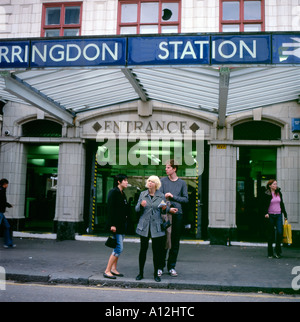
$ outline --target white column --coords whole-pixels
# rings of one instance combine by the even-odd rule
[[[277,159],[277,178],[278,184],[282,191],[285,204],[288,216],[289,223],[292,223],[292,230],[300,230],[300,151],[299,146],[286,146],[278,148]]]
[[[6,217],[12,219],[20,219],[24,218],[25,197],[26,185],[27,157],[27,151],[25,145],[21,143],[17,142],[10,143],[8,142],[2,142],[0,149],[0,178],[6,178],[9,182],[9,186],[7,189],[7,198],[8,202],[12,204],[14,208],[7,208]]]
[[[209,181],[209,227],[212,231],[216,229],[225,229],[236,228],[236,158],[237,148],[227,145],[220,146],[213,144],[210,148],[210,158]]]
[[[55,220],[62,222],[78,222],[83,221],[84,194],[85,174],[85,149],[83,143],[62,143],[60,146],[58,168],[58,181],[56,205]]]

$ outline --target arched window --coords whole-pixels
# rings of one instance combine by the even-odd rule
[[[22,125],[22,130],[23,136],[28,137],[61,137],[62,135],[62,125],[59,124],[55,122],[48,120],[36,120],[32,121]]]
[[[233,136],[234,140],[280,140],[281,138],[281,127],[277,125],[264,121],[250,121],[234,126],[233,131]]]

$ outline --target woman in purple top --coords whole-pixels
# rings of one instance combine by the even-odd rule
[[[274,257],[279,258],[281,257],[281,244],[282,240],[283,230],[282,213],[287,220],[287,215],[285,207],[283,200],[282,194],[279,187],[277,186],[277,182],[274,178],[268,181],[266,188],[267,188],[264,196],[264,211],[265,217],[268,221],[268,257],[270,258]],[[272,246],[274,239],[274,235],[276,242],[275,257],[273,254],[273,246]],[[274,229],[276,229],[276,236],[274,230]]]

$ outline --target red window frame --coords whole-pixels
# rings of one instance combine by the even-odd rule
[[[82,15],[82,2],[65,2],[61,3],[45,3],[43,4],[42,15],[42,20],[41,37],[44,37],[45,35],[46,30],[56,29],[59,30],[59,36],[64,36],[64,30],[69,29],[79,29],[79,35],[81,35]],[[80,11],[79,24],[64,24],[65,14],[65,8],[68,7],[80,7]],[[46,9],[49,8],[53,8],[56,7],[60,7],[61,9],[60,24],[56,25],[46,25]]]
[[[181,0],[127,0],[120,0],[118,3],[118,7],[117,30],[117,34],[120,34],[122,26],[123,27],[137,27],[137,34],[140,34],[140,26],[145,25],[151,25],[158,26],[158,34],[162,33],[161,32],[162,26],[177,26],[178,28],[178,33],[182,32],[181,31]],[[162,18],[159,14],[159,19],[158,23],[142,23],[140,22],[141,10],[141,3],[145,3],[146,2],[158,2],[159,4],[159,12],[163,11],[162,10],[162,4],[165,3],[172,3],[176,2],[179,4],[178,9],[178,21],[176,22],[174,21],[170,22],[166,21],[162,21]],[[138,5],[137,16],[137,22],[135,23],[121,23],[121,8],[122,4],[136,4]]]
[[[223,26],[226,25],[239,25],[239,30],[240,32],[244,32],[244,26],[247,25],[256,24],[260,24],[261,26],[261,32],[265,31],[265,0],[260,0],[261,2],[261,19],[259,20],[245,20],[244,17],[244,2],[247,1],[258,1],[256,0],[220,0],[220,6],[219,4],[220,9],[219,11],[220,15],[219,20],[220,20],[219,27],[219,31],[223,33]],[[236,1],[240,2],[240,19],[238,20],[223,20],[223,3],[226,2],[233,2],[231,1]]]

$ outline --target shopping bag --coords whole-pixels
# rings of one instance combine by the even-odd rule
[[[287,223],[289,222],[286,219],[285,222],[283,226],[283,243],[286,244],[291,245],[292,243],[292,232],[291,225]]]

